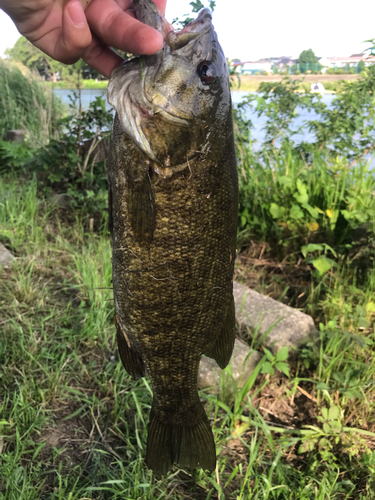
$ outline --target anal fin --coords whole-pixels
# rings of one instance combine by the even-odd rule
[[[120,321],[116,315],[115,317],[115,321],[117,333],[117,340],[119,351],[120,357],[123,365],[126,370],[133,378],[137,379],[141,377],[145,376],[145,367],[142,359],[138,352],[131,348],[131,346],[125,331]]]
[[[204,353],[216,361],[220,368],[224,369],[228,364],[232,355],[235,339],[235,308],[234,300],[233,296],[227,310],[220,332],[214,344],[208,352]]]

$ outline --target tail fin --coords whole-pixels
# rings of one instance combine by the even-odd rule
[[[151,416],[148,431],[148,435],[146,459],[147,466],[154,471],[157,476],[164,475],[171,469],[174,462],[181,466],[189,469],[200,468],[212,471],[216,465],[216,454],[215,445],[211,428],[206,414],[200,419],[196,425],[192,426],[165,424],[160,421],[154,411],[151,411]]]

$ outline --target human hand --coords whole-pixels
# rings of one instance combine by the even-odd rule
[[[0,7],[11,17],[20,33],[41,50],[54,59],[67,64],[71,64],[81,58],[89,65],[108,78],[115,67],[120,65],[123,60],[111,47],[138,54],[154,54],[162,47],[162,35],[154,29],[136,20],[132,7],[132,0],[0,0]],[[154,0],[164,16],[166,0]]]

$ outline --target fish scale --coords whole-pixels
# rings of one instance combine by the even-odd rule
[[[117,111],[112,130],[109,165],[109,204],[112,241],[113,286],[115,302],[117,337],[120,355],[126,370],[136,378],[147,374],[150,378],[153,394],[147,443],[146,464],[157,474],[164,474],[176,463],[183,467],[213,469],[217,460],[211,428],[198,394],[198,374],[200,358],[204,354],[213,357],[222,368],[228,363],[233,349],[235,330],[233,291],[233,276],[236,240],[238,188],[229,85],[226,63],[211,22],[211,15],[206,8],[182,32],[174,32],[150,0],[135,0],[134,5],[137,17],[160,30],[164,38],[164,48],[157,54],[130,61],[114,72],[108,86],[109,101]],[[211,54],[212,60],[202,62],[202,54]]]

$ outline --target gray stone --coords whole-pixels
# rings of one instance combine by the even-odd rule
[[[5,140],[11,142],[21,143],[25,141],[26,131],[21,129],[15,129],[13,130],[9,130],[5,136]]]
[[[248,345],[239,339],[236,339],[231,360],[232,370],[232,375],[236,383],[237,387],[242,387],[255,368],[262,356],[256,351],[252,351]],[[215,361],[208,357],[205,356],[201,358],[199,370],[198,384],[201,389],[211,387],[213,392],[216,393],[220,387],[221,379],[223,370],[219,368]]]
[[[315,339],[319,336],[311,317],[291,307],[256,292],[243,285],[234,282],[234,293],[236,313],[236,318],[239,324],[240,329],[251,329],[258,339],[270,331],[261,342],[265,346],[271,349],[275,352],[285,346],[292,348],[289,352],[310,341]]]
[[[70,207],[71,205],[72,197],[69,195],[65,193],[53,193],[50,199],[52,204],[56,205],[60,208],[66,209]]]
[[[2,266],[7,267],[11,265],[13,260],[14,260],[14,256],[11,253],[4,245],[0,243],[0,266]]]

